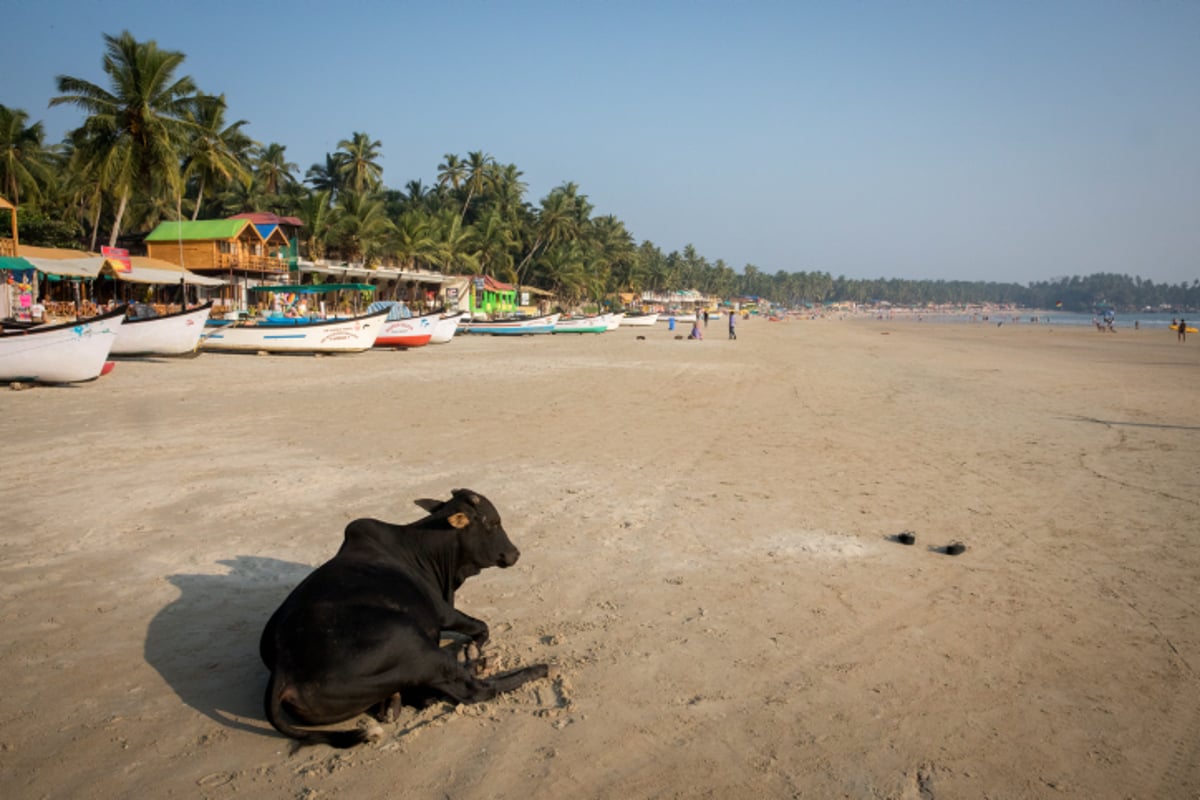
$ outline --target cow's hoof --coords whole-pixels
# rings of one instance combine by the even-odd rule
[[[948,555],[956,556],[961,554],[966,551],[966,546],[961,542],[956,541],[946,546],[944,552]]]
[[[374,715],[377,720],[382,723],[392,723],[399,719],[402,707],[402,700],[400,692],[396,692],[388,699],[380,702],[374,709]]]
[[[914,533],[910,531],[905,531],[897,534],[896,540],[900,543],[906,545],[912,545],[916,542],[916,537]]]
[[[384,738],[385,733],[382,727],[373,722],[367,725],[364,729],[364,741],[370,743],[377,742]]]

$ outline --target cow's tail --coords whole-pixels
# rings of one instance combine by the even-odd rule
[[[298,740],[302,745],[315,744],[325,744],[342,749],[349,748],[367,741],[371,737],[368,730],[356,729],[333,731],[317,731],[298,728],[289,723],[283,708],[283,697],[288,686],[278,671],[273,670],[266,689],[264,704],[267,719],[275,729],[286,736]]]

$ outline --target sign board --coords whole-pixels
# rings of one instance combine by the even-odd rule
[[[448,287],[446,290],[446,296],[448,300],[455,301],[458,299],[458,293],[459,291],[457,287]]]
[[[520,303],[522,306],[526,306],[530,305],[530,296],[529,292],[521,292],[521,299]]]
[[[123,272],[132,272],[132,266],[128,251],[124,248],[120,248],[101,246],[101,253],[105,258],[118,263],[123,266],[116,271]]]
[[[477,291],[483,291],[485,287],[485,279],[481,277],[474,279],[475,287]]]

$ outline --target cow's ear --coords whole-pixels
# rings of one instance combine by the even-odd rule
[[[468,516],[460,511],[451,515],[448,520],[452,527],[459,529],[465,528],[470,524],[470,520]]]
[[[435,512],[441,508],[444,504],[444,501],[428,498],[422,498],[414,501],[417,506],[429,512]]]

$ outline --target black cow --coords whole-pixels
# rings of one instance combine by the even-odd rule
[[[373,519],[358,519],[346,526],[344,541],[338,553],[299,584],[268,621],[260,643],[261,657],[271,673],[264,701],[267,718],[279,732],[305,743],[324,743],[345,749],[373,737],[365,730],[315,731],[296,728],[285,717],[284,710],[303,724],[323,725],[342,721],[374,708],[383,720],[398,712],[401,694],[422,699],[445,698],[461,703],[480,702],[549,673],[544,663],[485,679],[476,677],[468,658],[462,662],[440,645],[441,631],[453,631],[468,636],[477,655],[490,634],[487,624],[454,609],[454,594],[464,581],[489,566],[509,567],[517,561],[520,552],[510,541],[491,502],[474,491],[458,489],[449,501],[416,500],[430,515],[410,525],[396,525]]]

